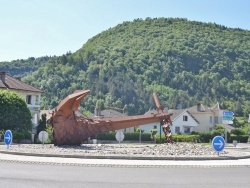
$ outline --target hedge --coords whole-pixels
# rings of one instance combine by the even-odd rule
[[[237,140],[238,143],[247,143],[248,141],[248,135],[236,135],[232,134],[230,135],[231,139],[231,142],[233,142],[233,140]]]
[[[199,137],[199,142],[204,143],[208,143],[212,141],[213,137],[211,133],[209,132],[201,132],[203,133],[198,133]]]
[[[116,132],[112,132],[108,133],[100,134],[96,135],[96,139],[101,140],[116,140],[115,136]],[[139,134],[141,133],[124,133],[124,141],[139,141]],[[149,141],[153,140],[151,138],[151,134],[147,133],[142,133],[141,136],[141,140],[144,141]]]
[[[199,135],[183,135],[173,134],[172,136],[172,140],[175,142],[195,142],[195,139],[198,143],[199,141]],[[160,143],[160,135],[157,135],[156,138],[156,143]],[[165,143],[165,135],[162,135],[161,142],[161,143]]]
[[[24,139],[31,139],[31,133],[27,132],[23,132],[13,131],[13,139],[18,139],[16,140],[20,141]]]

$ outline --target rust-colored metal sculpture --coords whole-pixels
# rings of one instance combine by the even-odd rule
[[[166,141],[164,142],[169,143],[173,143],[172,139],[172,135],[170,127],[172,124],[172,123],[171,119],[169,118],[170,120],[169,120],[165,118],[164,117],[161,121],[162,129],[165,135]],[[156,93],[153,93],[153,95],[156,105],[158,113],[164,114],[163,109],[164,111],[163,105],[162,107],[159,101],[158,97]]]
[[[166,142],[172,142],[171,137],[171,132],[169,126],[173,124],[170,118],[170,114],[164,114],[163,109],[160,104],[156,93],[153,94],[155,100],[158,111],[158,113],[156,114],[143,115],[133,116],[117,117],[113,118],[93,118],[95,119],[81,117],[77,117],[74,112],[77,110],[80,104],[83,99],[91,90],[80,90],[82,91],[77,91],[64,99],[55,110],[51,118],[51,123],[53,127],[53,131],[54,145],[79,145],[90,137],[96,134],[117,130],[155,122],[161,122],[163,126],[163,130],[166,136]]]

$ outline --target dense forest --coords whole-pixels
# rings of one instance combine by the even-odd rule
[[[25,76],[29,73],[31,73],[38,69],[40,67],[49,60],[51,59],[55,59],[57,57],[55,56],[51,57],[45,56],[46,57],[41,57],[37,58],[31,57],[25,60],[24,59],[20,59],[9,62],[8,61],[2,62],[0,62],[0,70],[5,72],[16,77],[21,77],[21,78]]]
[[[83,101],[81,110],[93,113],[98,101],[103,101],[105,107],[112,107],[121,108],[125,106],[129,115],[142,114],[154,107],[152,93],[157,92],[164,107],[175,108],[181,103],[185,109],[199,102],[212,107],[217,101],[226,109],[232,110],[239,116],[247,116],[250,112],[250,31],[237,28],[231,28],[213,23],[205,23],[178,18],[146,18],[145,20],[137,19],[132,22],[125,22],[100,33],[87,41],[82,48],[74,53],[67,53],[59,57],[50,58],[45,62],[41,60],[38,66],[26,64],[28,60],[23,60],[22,65],[26,67],[20,69],[27,70],[26,74],[22,71],[24,81],[39,88],[45,92],[42,98],[42,108],[52,108],[58,105],[63,98],[79,89],[90,89],[92,93]],[[17,70],[8,69],[11,75],[20,74]],[[3,68],[4,63],[0,61],[0,71]],[[9,62],[10,67],[13,62]]]

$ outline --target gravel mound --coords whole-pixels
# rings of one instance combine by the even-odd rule
[[[0,145],[0,151],[17,152],[25,153],[44,154],[67,155],[90,156],[118,156],[141,157],[218,157],[218,153],[214,151],[211,146],[203,146],[199,144],[181,143],[175,143],[173,144],[112,144],[84,144],[80,146],[60,146],[60,147],[49,144],[41,145],[43,144],[28,144],[12,145],[8,148],[4,145]],[[224,151],[220,152],[219,156],[232,157],[240,157],[249,155],[249,153],[231,149],[225,149]]]

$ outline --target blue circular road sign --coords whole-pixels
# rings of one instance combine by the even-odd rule
[[[222,151],[225,147],[225,141],[223,137],[221,136],[217,136],[213,138],[212,143],[213,149],[218,152]]]
[[[10,145],[12,142],[12,137],[13,139],[12,132],[9,130],[8,129],[5,133],[4,137],[4,141],[6,145]]]

